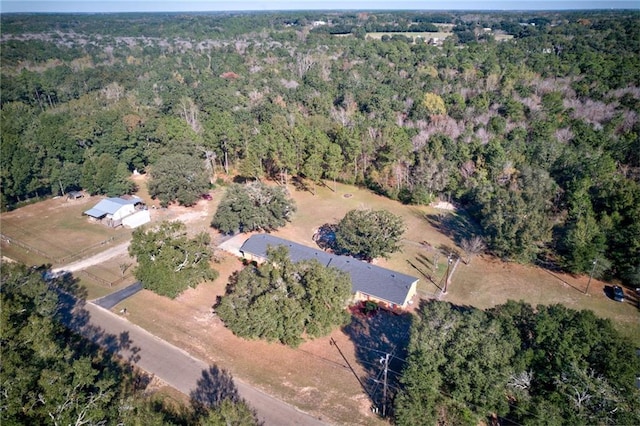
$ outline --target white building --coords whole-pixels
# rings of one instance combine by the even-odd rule
[[[145,207],[141,198],[135,196],[127,199],[123,198],[107,198],[102,200],[92,208],[84,212],[88,217],[114,228],[121,225],[134,228],[150,222],[150,213]]]

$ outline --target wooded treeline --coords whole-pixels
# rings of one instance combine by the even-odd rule
[[[195,167],[188,176],[205,173],[212,183],[221,173],[282,180],[298,175],[316,183],[323,179],[359,184],[406,203],[426,203],[439,196],[458,201],[475,218],[491,252],[501,257],[521,261],[550,260],[573,272],[589,272],[595,259],[601,272],[620,277],[630,284],[640,285],[640,87],[640,13],[628,12],[512,13],[280,13],[77,15],[3,15],[1,102],[2,107],[1,204],[6,210],[28,199],[84,187],[88,192],[115,195],[134,190],[127,176],[135,169],[156,176],[185,175],[179,163]],[[365,38],[367,28],[407,27],[411,24],[453,23],[454,34],[437,47],[395,36],[384,41]],[[351,25],[350,36],[333,36],[321,29]],[[164,179],[154,185],[158,195],[176,193]],[[496,30],[513,35],[514,39],[496,42]],[[327,23],[313,28],[315,20]]]
[[[509,302],[486,311],[453,305],[444,302],[432,301],[422,305],[414,318],[408,350],[409,355],[400,378],[402,386],[395,398],[395,418],[398,425],[450,424],[461,425],[476,425],[480,423],[534,425],[636,425],[640,420],[637,391],[634,381],[640,364],[633,342],[620,336],[609,320],[599,319],[591,311],[577,311],[558,305],[533,307],[523,302]]]

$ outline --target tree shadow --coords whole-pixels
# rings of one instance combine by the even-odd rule
[[[127,354],[125,360],[129,363],[136,364],[140,359],[140,348],[134,345],[128,332],[123,332],[118,335],[108,333],[100,327],[90,322],[91,316],[86,307],[87,289],[80,285],[80,280],[68,272],[52,273],[49,264],[38,268],[50,289],[57,294],[57,303],[54,318],[72,332],[90,341],[101,348],[112,354],[122,357],[119,353]]]
[[[420,273],[422,277],[423,277],[434,285],[440,290],[443,290],[438,283],[439,279],[437,276],[436,270],[434,270],[434,266],[433,261],[429,259],[426,255],[422,254],[418,254],[415,258],[415,262],[407,259],[407,263]]]
[[[232,180],[233,183],[244,184],[249,182],[253,182],[257,179],[253,178],[251,178],[239,175],[235,176],[234,176]]]
[[[292,176],[291,181],[294,187],[297,191],[314,193],[313,192],[309,186],[303,178],[299,176]]]
[[[429,224],[438,231],[450,237],[457,245],[461,244],[462,240],[482,235],[481,229],[478,224],[474,222],[472,218],[460,212],[454,213],[448,212],[439,215],[435,214],[428,214],[424,216]]]
[[[389,414],[392,404],[393,396],[399,387],[399,379],[405,363],[413,315],[407,313],[397,314],[380,308],[376,314],[371,316],[359,315],[352,315],[351,320],[343,329],[355,345],[357,362],[365,369],[365,375],[359,379],[371,399],[373,406],[380,410],[385,403]],[[387,397],[385,402],[384,395],[384,376],[385,358],[389,359],[387,373]]]
[[[457,247],[453,247],[448,244],[443,243],[438,246],[438,250],[444,255],[445,259],[449,256],[450,256],[454,259],[461,257],[459,251]]]
[[[66,328],[65,338],[69,343],[69,348],[74,352],[73,359],[88,355],[104,359],[101,366],[103,374],[107,374],[127,380],[128,384],[134,392],[145,390],[152,380],[153,376],[141,371],[133,365],[140,360],[140,348],[134,345],[128,331],[123,332],[118,335],[108,333],[100,327],[90,322],[91,316],[86,307],[87,289],[80,285],[80,280],[68,272],[53,273],[49,265],[44,265],[36,269],[57,298],[56,310],[53,314],[54,319]],[[121,353],[128,354],[124,363],[117,361],[115,357],[123,359]]]
[[[338,249],[336,241],[336,236],[337,224],[326,223],[321,225],[312,237],[312,238],[321,249],[325,251],[329,251],[335,253]]]
[[[203,412],[211,408],[217,407],[225,400],[229,400],[235,403],[241,401],[237,388],[230,373],[223,369],[221,369],[214,364],[207,369],[202,371],[202,377],[198,380],[196,389],[191,392],[189,396],[192,405],[196,411]]]
[[[57,296],[57,304],[54,318],[71,330],[76,331],[89,324],[90,315],[84,308],[88,293],[85,287],[80,285],[80,280],[70,273],[65,271],[57,272],[52,272],[50,264],[40,266],[37,270],[49,287]]]
[[[424,267],[428,269],[426,270],[437,268],[437,264],[435,264],[433,260],[429,259],[428,256],[425,255],[421,253],[416,256],[416,261]]]

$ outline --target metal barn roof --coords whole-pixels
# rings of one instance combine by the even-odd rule
[[[92,208],[83,213],[87,215],[95,218],[99,218],[103,217],[108,214],[114,215],[122,206],[132,204],[134,205],[142,202],[141,198],[135,197],[128,199],[113,197],[104,199],[99,202]]]

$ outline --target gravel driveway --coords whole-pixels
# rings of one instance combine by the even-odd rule
[[[129,243],[129,241],[117,245],[95,255],[54,269],[51,271],[54,273],[65,271],[70,272],[75,272],[107,261],[122,254],[127,254]]]

